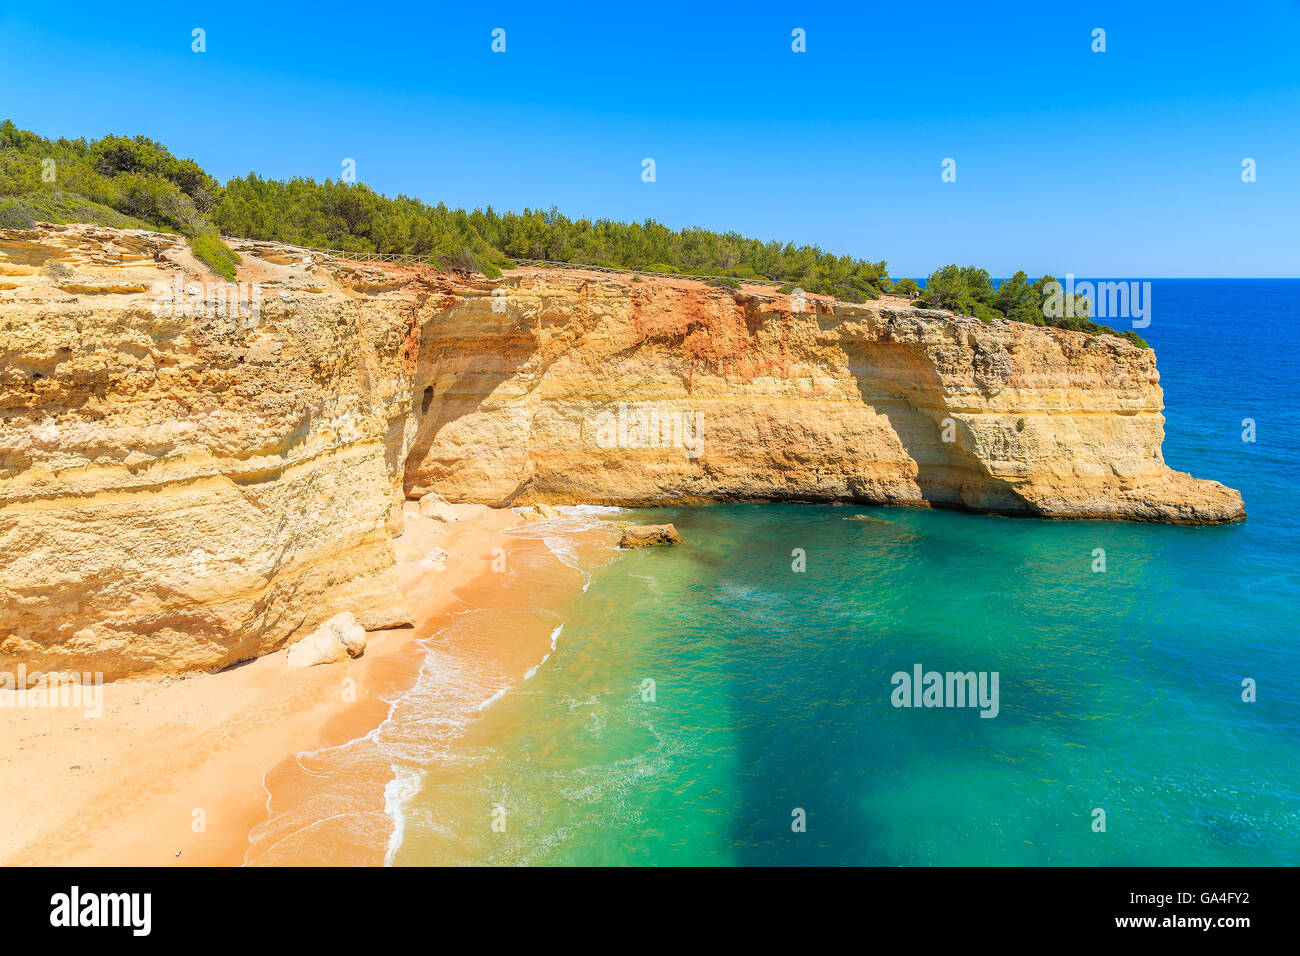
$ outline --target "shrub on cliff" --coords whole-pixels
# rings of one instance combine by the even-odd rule
[[[37,222],[91,222],[118,228],[151,229],[151,224],[121,213],[116,210],[74,193],[68,193],[56,188],[45,188],[0,200],[0,227],[29,229]]]
[[[1057,281],[1050,274],[1030,283],[1025,272],[1021,271],[994,287],[987,271],[971,266],[960,268],[954,264],[940,268],[930,275],[916,298],[919,305],[943,309],[978,318],[987,323],[1004,318],[1025,323],[1121,337],[1140,347],[1150,347],[1131,330],[1122,333],[1088,319],[1089,303],[1086,297],[1075,295],[1073,299],[1072,316],[1054,317],[1047,314],[1043,304],[1049,295],[1048,286]]]
[[[206,213],[214,206],[221,193],[219,184],[191,159],[180,159],[171,155],[166,147],[142,136],[130,138],[109,135],[90,144],[89,154],[98,169],[106,175],[128,173],[166,180],[174,185],[192,200],[199,212]]]
[[[0,228],[9,229],[30,229],[37,222],[30,210],[19,204],[11,202],[0,202]]]
[[[95,141],[61,139],[52,141],[18,128],[9,119],[0,124],[0,225],[27,228],[36,222],[88,222],[120,228],[144,228],[179,233],[191,238],[193,253],[219,274],[233,281],[238,257],[216,235],[207,215],[220,199],[221,187],[194,160],[175,158],[164,146],[143,136],[127,137],[110,135]]]
[[[214,272],[233,282],[236,278],[236,265],[242,261],[240,256],[232,250],[215,233],[204,233],[194,237],[191,241],[191,248],[194,255],[209,266]]]
[[[87,221],[113,226],[147,227],[193,235],[208,225],[206,215],[220,198],[220,186],[192,160],[175,158],[162,145],[143,137],[108,136],[96,141],[59,139],[49,141],[6,120],[0,124],[0,198],[11,208],[25,207],[41,220],[58,222]]]

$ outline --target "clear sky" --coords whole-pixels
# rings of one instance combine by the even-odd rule
[[[242,4],[22,3],[0,0],[0,115],[48,137],[147,134],[221,178],[253,171],[268,177],[338,178],[344,158],[355,158],[358,179],[378,190],[456,206],[557,207],[569,216],[645,219],[821,245],[824,249],[889,262],[892,275],[922,275],[947,262],[979,264],[996,276],[1014,272],[1120,276],[1300,276],[1300,4],[1281,0],[1222,3],[752,3],[540,4],[303,2]],[[941,182],[943,159],[956,159],[956,183]],[[492,29],[506,30],[506,53],[492,53]],[[1257,182],[1242,183],[1242,159],[1257,163]],[[806,53],[791,51],[793,29],[806,30]],[[206,30],[206,53],[191,52],[195,27]],[[1092,53],[1094,28],[1106,29],[1106,52]],[[656,160],[656,182],[640,178],[645,157]]]

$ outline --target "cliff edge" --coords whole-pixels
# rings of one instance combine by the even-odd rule
[[[574,271],[513,270],[500,279],[342,261],[274,243],[227,240],[243,258],[235,291],[192,257],[183,239],[158,233],[77,225],[0,233],[0,669],[101,671],[107,676],[217,668],[269,652],[339,611],[351,610],[369,630],[407,620],[397,592],[392,551],[403,499],[435,491],[451,501],[643,504],[729,500],[845,501],[962,508],[1031,516],[1215,523],[1244,518],[1241,496],[1230,488],[1169,469],[1162,460],[1162,398],[1154,353],[1120,339],[914,309],[898,298],[857,305],[751,287],[728,291],[698,282]]]

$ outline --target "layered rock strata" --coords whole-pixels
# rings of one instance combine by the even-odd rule
[[[1216,523],[1245,516],[1236,491],[1168,469],[1162,458],[1162,398],[1154,353],[1115,338],[916,310],[897,298],[857,305],[748,287],[735,292],[691,281],[517,269],[499,279],[338,261],[277,244],[230,240],[243,259],[234,291],[193,258],[177,236],[85,226],[0,232],[0,670],[87,670],[119,675],[217,668],[269,652],[344,610],[370,630],[406,621],[392,558],[402,500],[436,493],[450,502],[650,504],[736,500],[842,501],[959,508],[1047,517]]]

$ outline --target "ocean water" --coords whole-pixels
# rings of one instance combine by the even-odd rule
[[[624,554],[592,571],[587,591],[568,608],[553,652],[531,679],[498,697],[425,772],[407,807],[395,864],[1259,865],[1300,863],[1300,671],[1298,530],[1291,494],[1300,440],[1293,338],[1300,311],[1300,280],[1153,280],[1152,324],[1140,333],[1157,348],[1166,402],[1166,459],[1170,466],[1241,489],[1250,518],[1230,526],[1193,528],[1105,522],[1058,522],[860,506],[734,505],[625,512],[634,521],[675,521],[686,545]],[[891,675],[918,665],[928,670],[998,672],[1000,712],[990,720],[971,708],[895,708]],[[1241,700],[1245,678],[1256,681],[1256,702]],[[1243,419],[1255,420],[1256,441],[1242,441]],[[792,571],[793,549],[806,552],[806,571]],[[1092,571],[1095,548],[1106,551],[1106,571]],[[1105,832],[1093,830],[1098,808],[1105,812]]]

